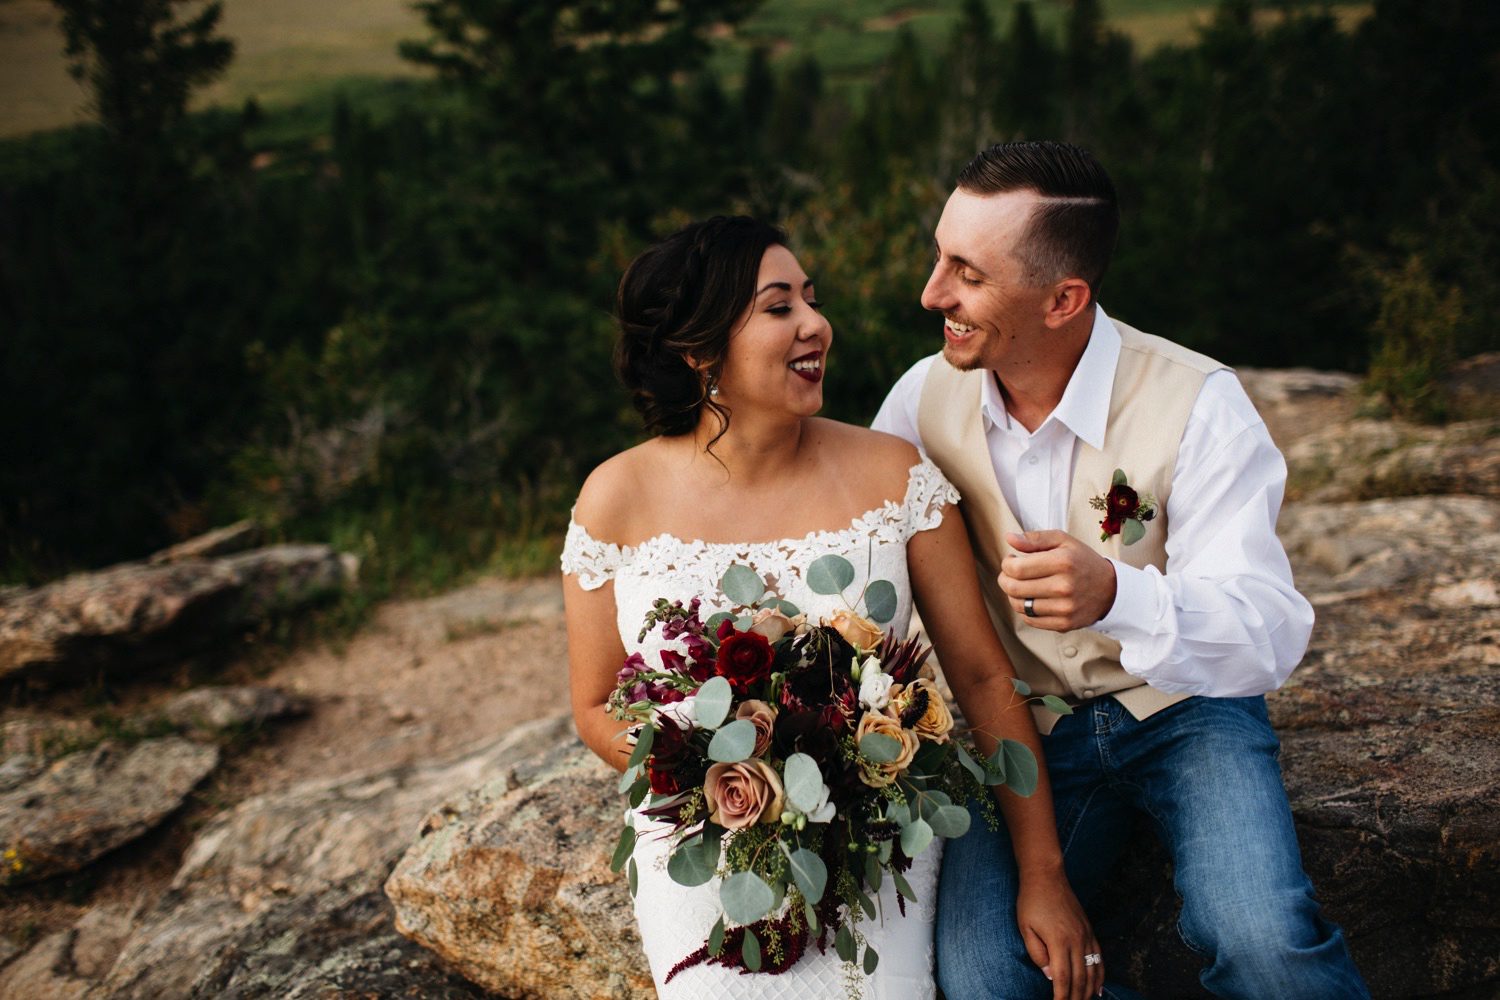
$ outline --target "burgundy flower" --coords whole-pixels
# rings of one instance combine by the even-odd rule
[[[676,794],[684,789],[701,783],[705,770],[699,755],[692,753],[689,741],[691,730],[680,727],[669,718],[661,718],[658,723],[658,728],[647,763],[647,775],[653,792],[660,795]]]
[[[662,649],[660,654],[664,670],[687,675],[689,671],[687,659],[680,653],[674,650]]]
[[[774,661],[774,651],[766,638],[756,633],[742,633],[733,632],[721,641],[715,666],[715,672],[726,678],[737,694],[743,695],[749,692],[752,686],[769,679]]]
[[[1112,519],[1119,520],[1129,517],[1134,516],[1139,506],[1139,498],[1137,492],[1125,483],[1111,486],[1106,498],[1107,509]]]
[[[1121,532],[1123,524],[1123,518],[1117,518],[1111,514],[1106,516],[1104,520],[1100,522],[1101,528],[1104,533],[1109,536],[1117,535]]]

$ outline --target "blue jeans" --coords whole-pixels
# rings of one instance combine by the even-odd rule
[[[1178,928],[1185,942],[1208,961],[1200,981],[1214,995],[1229,998],[1335,1000],[1369,997],[1339,929],[1322,919],[1303,865],[1277,759],[1279,748],[1261,697],[1229,699],[1191,697],[1138,722],[1114,699],[1105,697],[1081,705],[1043,740],[1068,878],[1085,908],[1117,867],[1137,809],[1151,815],[1174,862],[1176,892],[1184,900]],[[938,979],[948,1000],[1047,1000],[1052,987],[1026,953],[1015,919],[1017,872],[1008,834],[991,832],[977,814],[968,834],[946,844],[940,885],[936,960]],[[1126,1000],[1138,994],[1107,982],[1104,996]]]

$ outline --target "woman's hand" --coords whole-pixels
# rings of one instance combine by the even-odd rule
[[[1104,981],[1103,962],[1091,966],[1085,965],[1085,955],[1100,954],[1100,947],[1087,917],[1063,874],[1058,872],[1054,874],[1021,877],[1016,909],[1018,925],[1029,955],[1053,983],[1053,1000],[1086,1000],[1101,995]]]

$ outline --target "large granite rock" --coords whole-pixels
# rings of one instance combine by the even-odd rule
[[[47,767],[32,766],[30,776],[0,793],[0,843],[5,855],[0,880],[15,884],[77,870],[105,853],[142,835],[178,808],[189,793],[219,762],[219,750],[173,736],[127,745],[108,740],[89,751],[66,756]]]
[[[571,724],[564,716],[565,734],[550,744],[538,744],[533,752],[484,784],[430,814],[422,824],[417,842],[399,862],[385,888],[396,908],[398,929],[438,953],[471,980],[516,1000],[641,1000],[655,996],[623,879],[609,870],[608,859],[619,831],[624,806],[613,773],[570,734]]]
[[[190,997],[248,996],[478,996],[481,992],[448,977],[427,954],[399,938],[391,927],[392,912],[379,889],[433,807],[508,771],[538,747],[557,747],[572,723],[554,718],[532,723],[454,760],[311,782],[248,799],[206,825],[192,842],[168,892],[138,923],[98,991],[112,1000],[185,1000]]]
[[[358,561],[322,545],[281,545],[215,558],[188,558],[156,563],[128,563],[97,572],[77,574],[36,589],[8,588],[0,594],[0,679],[18,677],[57,679],[73,675],[83,668],[169,659],[268,617],[305,605],[352,584]]]

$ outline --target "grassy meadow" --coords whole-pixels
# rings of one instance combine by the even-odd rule
[[[320,108],[330,106],[337,95],[365,97],[392,78],[419,78],[423,70],[401,59],[395,50],[400,39],[423,37],[424,25],[408,0],[225,0],[222,34],[236,42],[236,56],[223,78],[196,96],[198,106],[238,106],[251,97],[270,109],[308,102]],[[933,50],[948,36],[958,16],[961,0],[767,0],[718,57],[719,68],[734,72],[748,46],[765,46],[777,62],[810,54],[818,59],[833,86],[858,84],[889,50],[894,32],[906,25]],[[47,0],[0,0],[0,137],[16,136],[87,120],[86,94],[66,71],[57,11]],[[1113,26],[1145,52],[1173,42],[1190,42],[1211,16],[1216,0],[1105,0],[1104,6]],[[1044,30],[1058,31],[1068,0],[1041,0],[1037,10]],[[1368,3],[1335,3],[1341,20],[1351,22],[1368,14]],[[1002,26],[1009,17],[1011,0],[994,0],[990,8]]]

